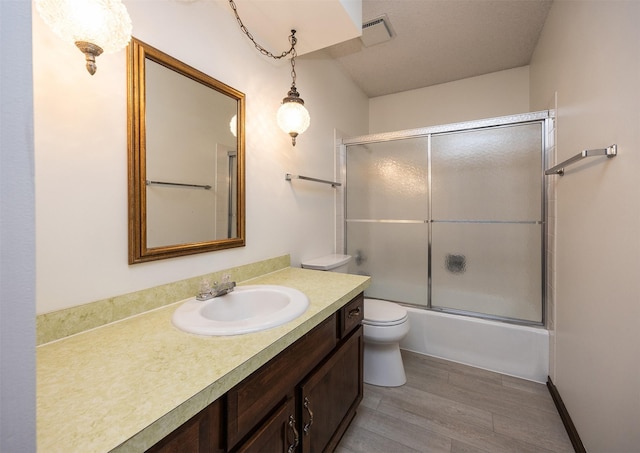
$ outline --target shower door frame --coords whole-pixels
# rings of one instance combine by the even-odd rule
[[[427,264],[427,306],[400,302],[411,307],[447,313],[521,325],[542,327],[546,325],[547,313],[546,281],[547,229],[547,191],[544,173],[547,164],[548,144],[548,133],[553,114],[548,110],[542,111],[434,126],[383,133],[372,134],[340,139],[340,170],[344,184],[342,210],[343,248],[345,254],[347,250],[347,241],[346,230],[348,222],[346,196],[348,188],[346,161],[347,146],[362,145],[417,138],[427,138],[427,154],[428,218],[424,223],[428,223]],[[541,221],[534,222],[541,226],[541,321],[533,321],[444,307],[432,307],[432,226],[434,222],[432,214],[432,157],[431,140],[434,135],[475,131],[498,127],[508,127],[517,125],[541,123],[541,141],[542,145],[540,174],[541,200]],[[382,220],[369,220],[369,222],[385,222]]]

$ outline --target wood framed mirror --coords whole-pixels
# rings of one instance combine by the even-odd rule
[[[127,52],[128,100],[129,264],[245,246],[245,171],[244,126],[245,98],[243,93],[132,37]]]

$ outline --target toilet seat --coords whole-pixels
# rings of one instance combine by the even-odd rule
[[[381,300],[364,298],[364,318],[362,322],[365,325],[385,327],[386,326],[394,326],[399,325],[407,321],[408,317],[407,310],[396,304]]]

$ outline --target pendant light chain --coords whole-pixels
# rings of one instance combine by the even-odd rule
[[[289,42],[291,43],[291,47],[288,51],[284,51],[279,55],[275,55],[256,42],[253,36],[249,31],[242,21],[237,10],[237,6],[233,0],[229,0],[229,3],[233,11],[241,30],[251,41],[259,52],[264,55],[270,57],[274,59],[281,59],[291,54],[294,59],[297,55],[295,51],[295,46],[297,42],[297,38],[295,38],[295,30],[292,30],[292,33],[289,37]],[[295,70],[293,72],[295,75]]]
[[[297,55],[297,53],[295,50],[295,44],[297,40],[296,41],[295,34],[295,30],[292,30],[292,34],[289,38],[292,45],[290,52],[291,54],[291,60],[290,58],[291,67],[292,87],[295,92],[296,84],[295,59]]]
[[[296,137],[307,129],[310,123],[310,117],[308,111],[304,106],[304,102],[297,90],[296,85],[296,80],[297,76],[295,68],[295,61],[297,54],[295,47],[297,43],[296,30],[291,30],[291,34],[288,38],[291,45],[290,49],[281,53],[280,55],[275,55],[266,49],[258,43],[241,20],[234,0],[228,0],[241,31],[248,37],[255,47],[262,55],[278,60],[290,55],[292,84],[290,89],[277,112],[277,119],[279,127],[290,135],[292,139],[292,145],[296,146]]]

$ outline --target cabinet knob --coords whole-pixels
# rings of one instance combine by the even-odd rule
[[[288,425],[290,429],[293,433],[294,438],[293,443],[290,444],[288,448],[287,453],[293,453],[297,447],[299,443],[299,437],[298,432],[295,426],[295,419],[293,415],[290,415]]]
[[[307,411],[309,415],[309,421],[304,425],[303,430],[304,434],[307,435],[309,434],[311,427],[313,423],[313,413],[311,409],[310,408],[310,402],[308,398],[309,397],[305,397],[303,406]]]
[[[361,309],[359,306],[349,311],[348,316],[348,318],[356,317],[360,315],[361,311]]]

